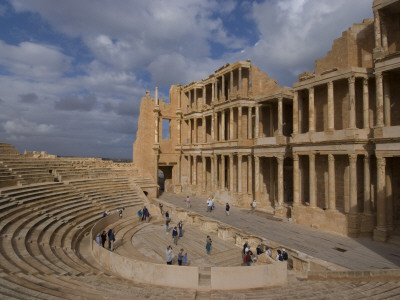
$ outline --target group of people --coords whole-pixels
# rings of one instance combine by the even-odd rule
[[[207,212],[210,212],[215,209],[215,205],[213,200],[211,196],[207,199],[206,204],[207,202]]]
[[[172,236],[174,240],[174,244],[177,245],[178,241],[178,237],[179,238],[183,237],[183,222],[181,221],[179,221],[178,225],[174,227],[172,232]],[[178,234],[178,229],[179,231],[179,237]],[[168,230],[167,228],[167,232],[168,234]]]
[[[247,242],[243,245],[243,252],[242,257],[243,255],[243,261],[247,266],[251,266],[252,263],[257,261],[259,255],[265,253],[265,255],[272,259],[272,253],[271,249],[267,247],[263,251],[263,246],[259,244],[256,248],[256,254],[258,255],[254,255],[252,251],[251,252],[250,247]],[[287,261],[288,259],[288,254],[284,248],[282,250],[278,249],[277,254],[275,258],[276,261]]]
[[[178,265],[186,264],[187,262],[187,253],[184,254],[184,250],[185,249],[181,248],[178,254],[177,261],[178,261]],[[169,245],[166,250],[166,260],[168,265],[172,265],[173,255],[173,250],[171,246]]]
[[[139,209],[137,213],[139,218],[139,221],[144,221],[149,222],[150,219],[150,215],[149,211],[145,205],[143,209]]]
[[[105,248],[105,244],[108,238],[108,247],[110,251],[113,251],[114,249],[115,235],[114,229],[109,228],[108,232],[104,231],[100,234],[97,234],[96,239],[95,238],[96,243],[100,245],[104,248]]]

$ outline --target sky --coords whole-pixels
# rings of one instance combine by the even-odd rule
[[[159,86],[159,96],[168,100],[169,87],[173,84],[186,84],[207,77],[224,64],[248,59],[281,85],[292,86],[301,72],[314,70],[314,61],[326,55],[336,38],[351,26],[373,16],[371,0],[197,0],[71,0],[65,1],[43,0],[0,0],[0,142],[13,144],[19,151],[44,151],[61,156],[84,156],[110,158],[132,158],[132,144],[135,140],[141,99],[148,89],[154,98],[155,86]]]

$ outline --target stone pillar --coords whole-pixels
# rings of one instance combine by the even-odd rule
[[[214,129],[215,123],[215,113],[212,113],[211,116],[211,142],[214,142],[215,140],[215,133]]]
[[[293,205],[295,205],[295,206],[300,204],[300,180],[299,171],[300,173],[299,166],[299,158],[298,154],[294,153],[293,154]]]
[[[313,153],[312,152],[309,156],[309,193],[310,193],[309,197],[309,201],[310,207],[316,207],[316,183],[315,164],[315,154]]]
[[[181,121],[182,123],[181,119],[181,115],[179,115],[177,119],[177,144],[180,145],[181,145]]]
[[[222,95],[221,99],[224,101],[226,100],[225,97],[225,79],[223,74],[221,77],[222,85],[221,89],[222,89],[221,93]]]
[[[234,108],[230,107],[229,112],[230,119],[229,120],[229,140],[232,140],[234,138],[233,133],[233,127],[234,123],[233,125],[234,120],[233,115],[233,109]]]
[[[214,102],[215,96],[215,83],[213,83],[211,84],[212,92],[212,97],[211,101]]]
[[[283,99],[284,98],[280,97],[278,99],[278,136],[282,136],[283,134],[283,111],[282,107]]]
[[[188,119],[188,124],[189,128],[188,135],[188,140],[189,144],[192,144],[192,119]]]
[[[389,78],[390,77],[386,76],[385,77],[383,80],[383,90],[384,110],[384,125],[387,126],[391,126],[391,115],[390,110],[391,112],[390,93],[390,89]]]
[[[315,112],[314,103],[314,87],[310,87],[312,88],[309,88],[309,132],[315,132],[315,121],[314,110]]]
[[[202,156],[202,170],[203,174],[202,187],[203,192],[207,191],[206,190],[207,184],[206,167],[206,157],[204,156]]]
[[[242,108],[240,105],[238,108],[238,121],[237,132],[237,136],[238,140],[241,140],[242,136],[241,134],[242,132]]]
[[[367,153],[364,157],[364,205],[364,213],[368,213],[367,214],[371,213],[371,200],[370,181],[370,159],[368,154]]]
[[[384,115],[383,106],[383,76],[381,72],[379,72],[375,74],[376,78],[376,115],[377,113],[376,127],[383,127],[384,118],[383,113]]]
[[[192,181],[193,185],[197,185],[197,155],[194,155],[193,158],[193,176]]]
[[[156,87],[155,90],[155,106],[159,106],[158,91],[158,87]]]
[[[384,23],[383,18],[381,18],[381,42],[383,50],[386,52],[388,51],[387,31],[387,27],[385,21]]]
[[[202,120],[202,125],[203,139],[203,143],[206,143],[207,142],[206,133],[206,119],[203,115]]]
[[[375,48],[380,48],[382,47],[381,38],[381,24],[380,19],[379,10],[375,9],[377,10],[372,11],[374,12],[374,23],[375,41]]]
[[[218,162],[217,155],[215,154],[213,154],[212,165],[212,185],[214,192],[218,187],[218,176],[217,172],[218,168],[217,166]]]
[[[299,130],[299,113],[298,96],[298,91],[294,91],[293,104],[293,135],[298,134]]]
[[[158,111],[156,111],[154,112],[155,128],[155,133],[154,131],[155,137],[155,144],[159,144],[159,115]]]
[[[249,93],[253,92],[252,91],[252,76],[251,65],[249,68],[249,74],[248,89]]]
[[[387,223],[387,227],[389,231],[393,231],[393,199],[392,178],[392,167],[389,161],[385,176],[385,185],[386,205],[386,211],[387,215],[386,217]]]
[[[225,112],[223,109],[221,112],[221,141],[225,140],[225,116]]]
[[[231,69],[230,74],[230,92],[232,95],[233,91],[233,72]]]
[[[221,189],[224,189],[225,187],[225,159],[224,155],[221,155],[221,178],[220,176],[221,180]]]
[[[332,154],[328,154],[328,207],[331,211],[336,209],[336,202],[335,183],[335,162],[334,155]]]
[[[196,106],[198,105],[197,100],[197,90],[198,89],[194,88],[194,105],[197,111],[198,107]]]
[[[206,103],[206,88],[204,85],[202,89],[203,90],[203,94],[202,92],[203,98],[203,103],[201,104],[205,105]]]
[[[369,93],[368,82],[368,78],[363,78],[363,128],[369,128]]]
[[[284,158],[283,156],[279,156],[277,157],[278,169],[278,206],[282,206],[284,201],[284,180],[283,175],[284,177],[283,170]]]
[[[158,183],[158,167],[159,159],[158,150],[155,150],[154,161],[154,169],[155,181],[157,185]]]
[[[242,160],[243,156],[242,154],[238,154],[238,173],[237,171],[238,177],[238,193],[242,193]]]
[[[181,185],[181,163],[182,155],[179,155],[177,161],[177,178],[178,176],[177,181],[178,185]]]
[[[355,101],[355,78],[356,77],[352,76],[348,78],[349,92],[348,110],[349,112],[349,128],[353,129],[356,128],[356,120]]]
[[[386,161],[385,157],[377,157],[377,226],[374,232],[374,239],[377,240],[385,241],[387,237],[387,223],[386,202],[385,181],[386,173],[385,169]]]
[[[356,168],[357,156],[356,154],[352,154],[350,155],[349,156],[349,174],[350,180],[349,184],[350,192],[349,190],[350,202],[350,213],[354,213],[353,214],[358,212],[357,201],[357,170]]]
[[[232,192],[234,192],[234,169],[233,158],[233,154],[229,154],[229,188],[228,190]]]
[[[249,106],[248,109],[248,139],[252,139],[252,107]]]
[[[242,88],[242,69],[240,66],[238,72],[239,72],[238,79],[238,87],[239,93],[241,92]]]
[[[328,89],[327,96],[328,94],[328,131],[333,131],[334,129],[334,92],[333,87],[334,89],[333,81],[329,81],[327,85]]]
[[[247,179],[248,177],[248,182],[247,193],[249,194],[253,192],[252,189],[253,182],[252,179],[252,172],[253,174],[252,167],[252,154],[248,155],[248,171],[247,169],[248,173]]]
[[[218,102],[219,98],[218,85],[218,79],[216,78],[214,83],[215,87],[214,92],[215,100],[216,98]]]
[[[255,108],[255,127],[254,138],[258,138],[259,136],[259,118],[260,120],[259,113],[259,108],[258,104]]]
[[[195,118],[193,119],[194,123],[194,132],[193,141],[194,139],[193,143],[197,144],[199,142],[198,137],[198,125],[197,118]]]
[[[259,201],[260,197],[260,159],[258,156],[254,156],[255,164],[255,200],[258,201]]]

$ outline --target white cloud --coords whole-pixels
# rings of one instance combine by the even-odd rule
[[[54,128],[54,125],[44,124],[40,124],[30,121],[23,119],[19,119],[17,120],[12,120],[6,121],[3,125],[4,129],[7,134],[11,136],[11,139],[17,140],[29,136],[37,136],[46,135],[52,132]]]

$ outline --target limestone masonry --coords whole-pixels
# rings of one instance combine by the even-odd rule
[[[355,24],[334,41],[332,48],[325,57],[315,61],[315,72],[302,72],[292,87],[281,87],[249,61],[241,61],[223,66],[205,79],[182,86],[174,85],[170,87],[169,104],[158,98],[157,88],[153,99],[148,91],[141,102],[138,132],[133,149],[133,161],[137,168],[157,181],[160,170],[164,175],[160,187],[165,191],[200,196],[213,195],[216,200],[247,208],[254,198],[258,204],[257,208],[281,217],[287,217],[298,223],[350,236],[373,235],[374,240],[385,241],[400,237],[400,84],[400,0],[375,0],[373,4],[374,18]],[[169,126],[169,132],[161,131]]]

